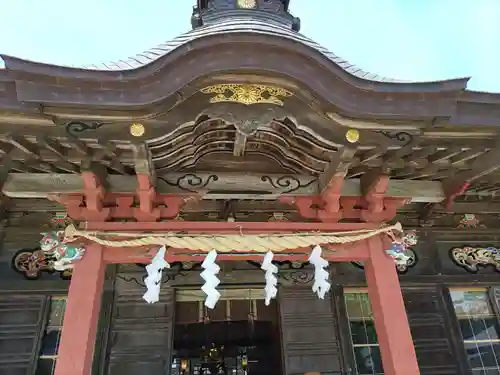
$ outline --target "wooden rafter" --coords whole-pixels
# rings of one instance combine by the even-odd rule
[[[267,158],[268,162],[267,166],[274,165],[274,173],[280,169],[289,173],[303,173],[320,176],[320,183],[323,187],[334,173],[346,172],[346,178],[360,177],[374,169],[381,168],[387,169],[391,178],[404,179],[444,180],[468,170],[474,170],[478,160],[490,153],[490,148],[481,147],[477,144],[473,147],[464,147],[447,143],[440,146],[439,141],[421,146],[409,145],[400,148],[384,144],[376,147],[359,144],[355,152],[349,147],[340,147],[320,141],[313,141],[311,134],[295,140],[296,135],[286,134],[282,124],[278,126],[274,121],[269,129],[263,128],[255,141],[255,135],[248,135],[245,157],[234,157],[235,129],[227,126],[215,129],[204,127],[191,135],[187,131],[188,127],[183,128],[183,133],[142,146],[150,151],[154,167],[159,173],[196,169],[202,161],[203,170],[211,170],[210,162],[219,170],[240,170],[251,162],[253,170],[258,170],[260,161]],[[31,173],[35,172],[56,173],[78,173],[82,158],[89,158],[106,166],[113,174],[131,174],[134,170],[137,157],[134,153],[135,146],[129,141],[112,142],[100,139],[76,138],[71,136],[57,137],[40,134],[35,136],[15,134],[0,136],[4,144],[14,145],[12,171]],[[500,183],[496,184],[493,177],[484,187],[484,192],[494,192],[500,188]],[[481,191],[483,185],[475,184],[475,191]],[[499,171],[490,171],[490,175],[496,175]],[[215,137],[212,145],[209,137]],[[286,128],[293,131],[293,126]]]
[[[443,188],[447,198],[447,205],[449,206],[457,196],[462,195],[471,185],[475,181],[482,177],[492,173],[500,169],[500,148],[496,147],[480,156],[475,159],[471,169],[452,175],[443,181]]]
[[[41,137],[37,137],[37,141],[40,146],[44,147],[52,153],[59,160],[57,165],[62,169],[71,173],[79,173],[79,169],[76,165],[72,163],[67,161],[67,157],[68,157],[67,153],[57,140],[49,137],[43,136],[39,136]]]
[[[116,146],[111,143],[112,142],[102,140],[98,140],[98,144],[101,148],[100,150],[93,153],[93,159],[100,162],[105,165],[112,170],[113,170],[120,174],[127,174],[125,166],[121,163]]]
[[[96,140],[98,148],[93,147],[86,141],[72,137],[65,139],[57,138],[39,134],[37,137],[30,137],[16,133],[1,136],[2,141],[0,147],[5,155],[5,148],[11,149],[7,145],[15,146],[12,150],[12,170],[29,173],[34,172],[59,173],[80,173],[80,165],[84,159],[90,159],[105,166],[115,173],[122,174],[127,174],[127,168],[120,160],[121,157],[120,152],[112,143],[100,140]]]

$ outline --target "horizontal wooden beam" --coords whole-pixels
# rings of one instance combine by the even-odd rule
[[[443,206],[437,205],[433,212],[438,213],[448,213],[463,214],[468,213],[485,214],[500,213],[500,201],[486,200],[477,201],[455,202],[449,211]],[[290,205],[276,201],[254,201],[248,200],[232,202],[233,211],[238,212],[266,213],[281,212],[286,213],[297,211],[294,207]],[[11,200],[7,211],[12,212],[52,212],[65,211],[65,206],[61,204],[41,198],[42,199],[30,199],[16,198]],[[222,206],[221,202],[213,200],[197,201],[188,202],[182,209],[183,213],[216,213],[220,212]],[[412,205],[405,205],[398,210],[398,212],[415,212],[420,210],[420,206]]]
[[[314,231],[327,232],[337,232],[361,230],[368,230],[381,228],[379,224],[361,223],[328,223],[306,222],[224,222],[202,221],[180,221],[174,220],[166,222],[89,222],[81,225],[81,230],[111,232],[161,232],[206,233],[229,234],[254,234],[308,232]]]
[[[303,196],[316,195],[320,193],[318,181],[315,177],[300,175],[267,175],[240,173],[201,173],[191,174],[173,173],[157,177],[156,192],[160,194],[186,194],[191,195],[195,193],[205,199],[241,199],[274,200],[281,196]],[[81,194],[84,188],[82,176],[70,174],[17,173],[10,173],[2,189],[5,195],[12,198],[45,198],[51,195],[66,194]],[[407,198],[414,202],[441,202],[445,196],[440,182],[408,180],[390,180],[385,197]],[[137,188],[137,176],[109,175],[107,181],[107,192],[111,193],[136,194]],[[347,179],[342,187],[341,196],[362,196],[361,188],[359,179]]]

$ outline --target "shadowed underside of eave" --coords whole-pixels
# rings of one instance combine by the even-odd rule
[[[212,121],[203,123],[211,129],[205,132],[202,127],[192,129],[184,128],[164,138],[160,138],[145,146],[157,176],[173,173],[188,173],[200,171],[222,173],[298,174],[320,179],[332,163],[343,163],[346,167],[346,178],[359,178],[372,171],[388,170],[392,180],[417,180],[440,181],[464,175],[476,176],[468,191],[493,194],[500,190],[500,175],[495,163],[497,151],[482,147],[449,147],[429,145],[396,147],[361,147],[347,153],[349,146],[336,145],[293,132],[293,127],[276,123],[248,135],[244,149],[236,153],[239,144],[234,126]],[[0,144],[0,164],[4,173],[36,173],[81,174],[83,164],[90,160],[106,169],[111,175],[135,175],[137,157],[134,144],[126,141],[106,141],[99,139],[83,139],[3,135]],[[346,153],[350,159],[340,160]]]

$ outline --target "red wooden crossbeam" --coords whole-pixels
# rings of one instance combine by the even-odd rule
[[[105,247],[103,260],[107,263],[116,264],[121,264],[140,263],[145,264],[150,263],[160,246],[156,245],[152,246],[123,248],[115,247]],[[337,262],[362,261],[369,257],[365,241],[359,241],[351,244],[337,245],[323,245],[323,257],[328,260]],[[188,261],[201,262],[205,259],[206,254],[200,251],[185,249],[177,249],[169,248],[165,259],[169,262],[184,262]],[[306,262],[311,252],[311,247],[287,250],[282,252],[275,252],[274,260],[281,261],[301,261]],[[247,260],[258,261],[262,261],[264,254],[255,252],[248,251],[240,252],[236,251],[231,253],[218,253],[218,261],[238,260],[247,261]]]
[[[293,205],[297,208],[302,217],[309,219],[318,220],[324,222],[337,222],[342,219],[356,220],[373,223],[379,223],[391,220],[396,216],[397,210],[406,204],[411,198],[399,197],[390,197],[385,195],[389,185],[389,178],[387,174],[374,172],[363,176],[361,183],[362,196],[341,196],[341,191],[344,180],[344,174],[337,174],[331,178],[326,187],[321,195],[309,196],[288,196],[280,197],[281,202]]]
[[[307,232],[343,232],[359,230],[371,230],[380,228],[380,224],[368,223],[339,223],[297,222],[233,222],[189,221],[172,220],[174,221],[156,222],[88,222],[81,227],[82,230],[109,232],[166,232],[204,233],[223,234],[252,234]]]
[[[84,187],[81,194],[70,194],[50,197],[65,206],[69,216],[76,220],[84,221],[103,222],[122,219],[133,219],[139,222],[153,222],[177,217],[186,203],[201,198],[196,193],[182,194],[158,194],[155,189],[150,177],[146,175],[137,174],[138,188],[136,192],[120,194],[105,192],[104,185],[98,175],[90,171],[84,171],[82,175],[84,183]],[[344,173],[333,175],[320,195],[306,196],[284,196],[279,198],[282,202],[296,206],[302,217],[323,222],[338,222],[343,219],[375,223],[391,220],[395,217],[397,209],[403,206],[410,198],[398,197],[389,197],[385,195],[388,188],[389,177],[382,173],[376,173],[368,174],[361,179],[362,196],[341,196],[342,187],[344,183]]]

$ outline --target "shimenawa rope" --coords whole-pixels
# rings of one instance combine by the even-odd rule
[[[102,245],[112,247],[131,247],[155,245],[208,252],[215,249],[219,252],[246,251],[264,252],[271,251],[275,252],[318,245],[351,243],[367,239],[382,233],[389,233],[394,230],[402,231],[401,223],[396,223],[395,225],[387,226],[372,230],[360,230],[334,233],[324,232],[308,232],[285,234],[272,234],[254,235],[250,234],[218,235],[175,233],[156,234],[144,233],[94,232],[77,230],[73,225],[68,226],[64,232],[65,240],[71,241],[77,237],[81,237]],[[103,237],[116,237],[135,238],[122,240],[106,239]]]

